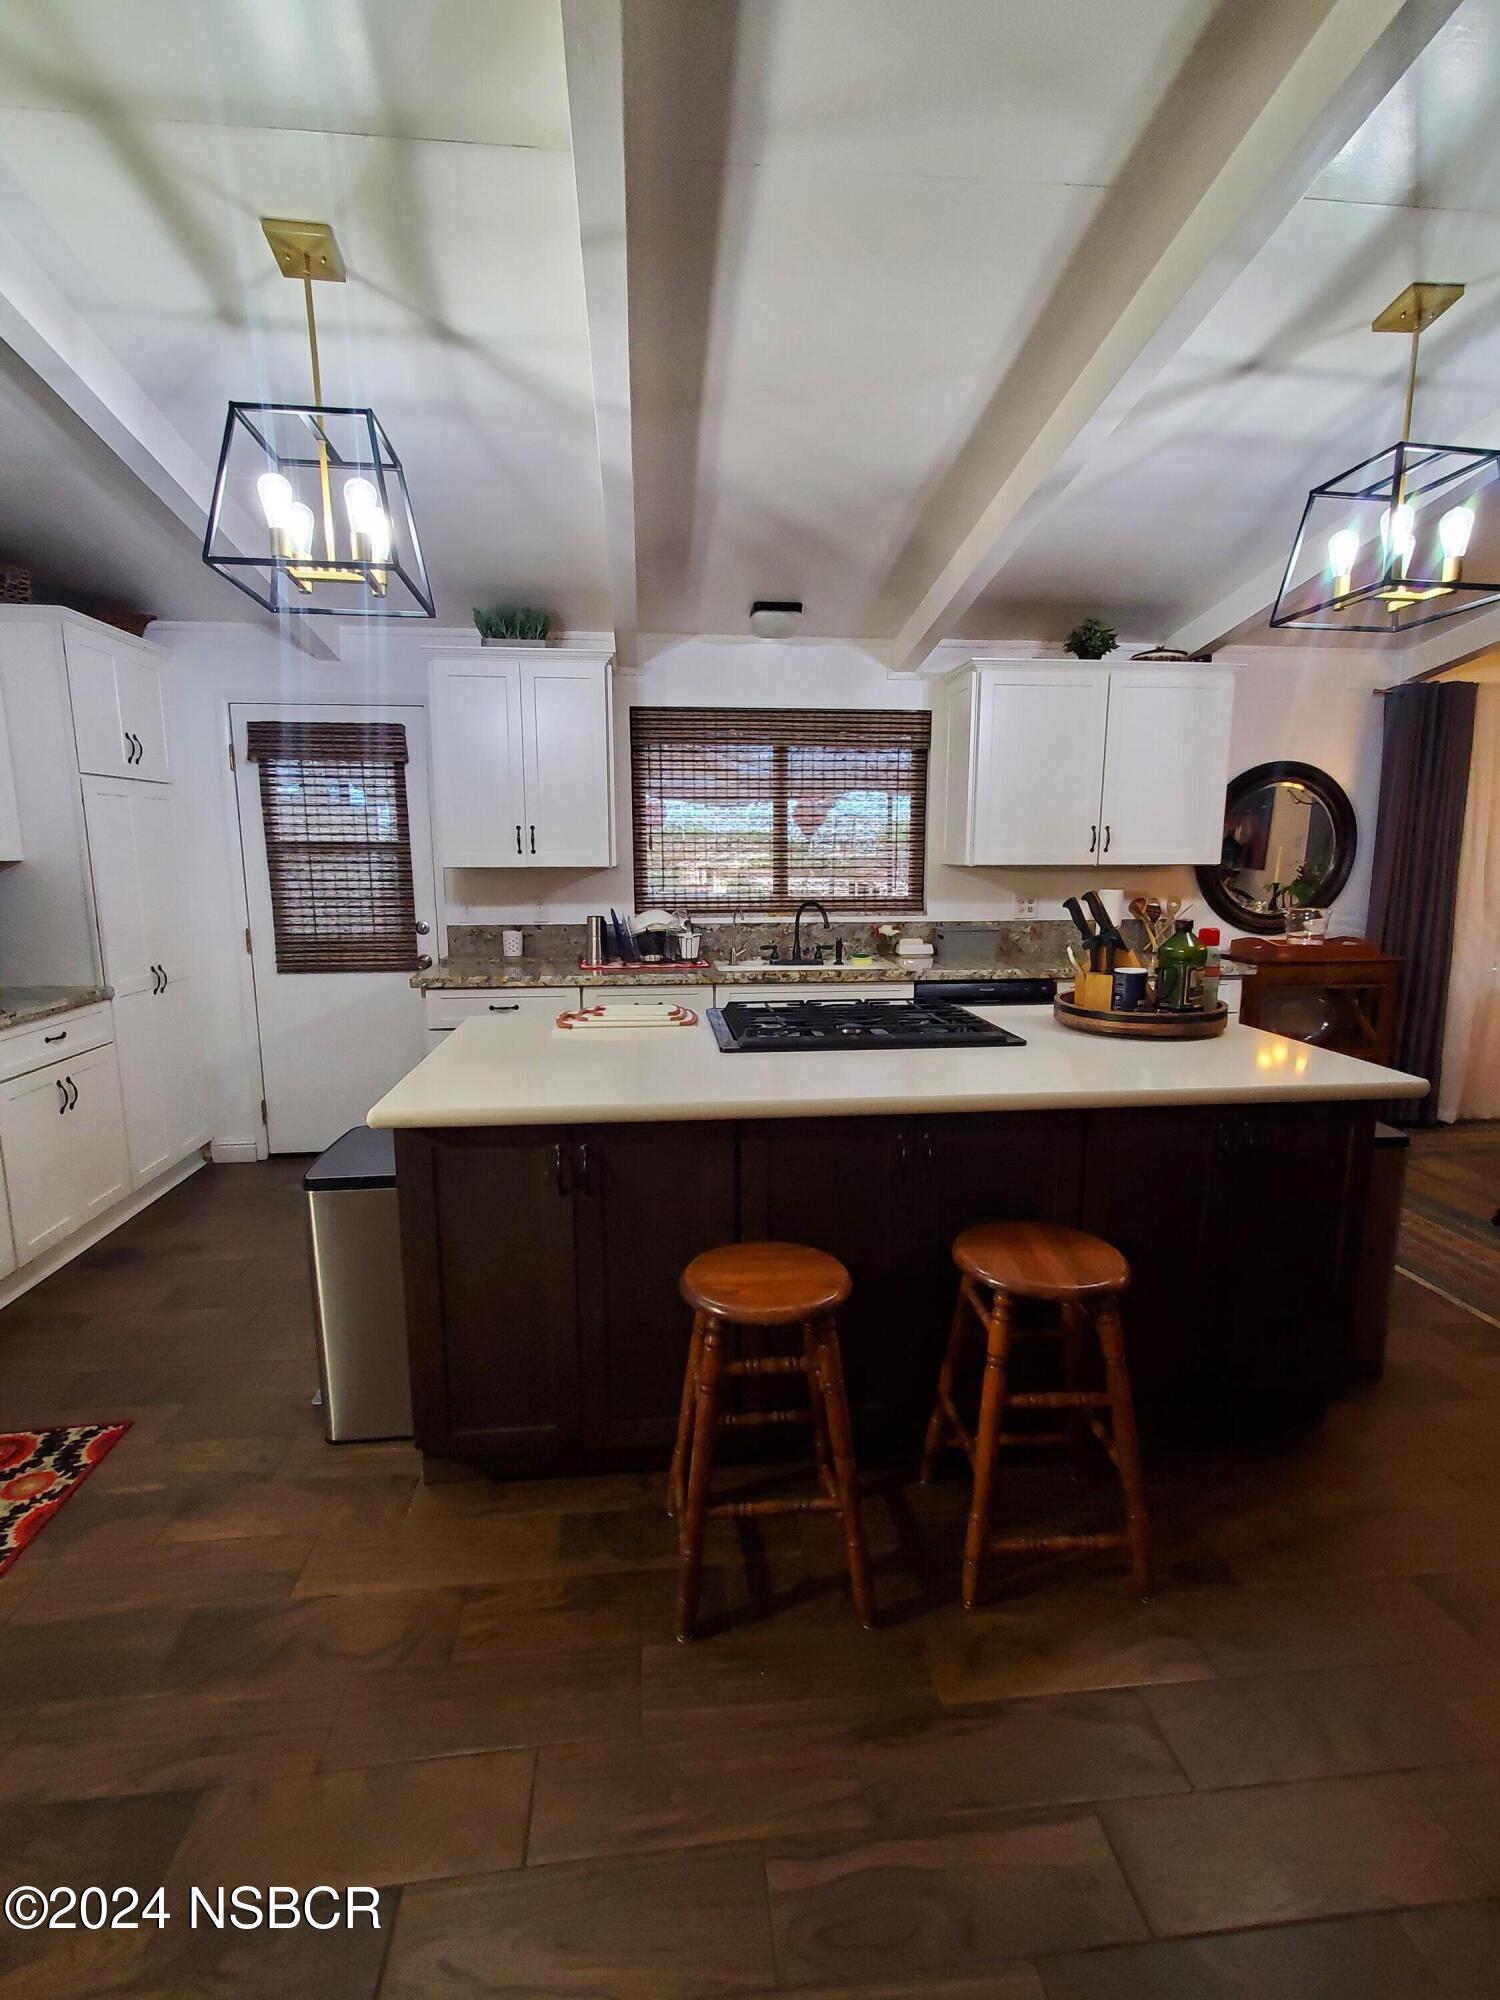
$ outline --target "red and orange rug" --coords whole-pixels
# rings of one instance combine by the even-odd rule
[[[0,1433],[0,1576],[7,1572],[27,1546],[131,1427],[127,1421],[108,1425],[74,1426],[14,1433]]]

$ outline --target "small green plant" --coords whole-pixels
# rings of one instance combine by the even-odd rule
[[[1090,617],[1084,619],[1070,631],[1063,642],[1066,650],[1080,659],[1093,660],[1101,659],[1116,648],[1118,642],[1116,630],[1098,618]]]
[[[546,640],[551,626],[551,614],[544,610],[519,606],[498,606],[490,608],[474,607],[473,620],[482,638],[494,640]]]

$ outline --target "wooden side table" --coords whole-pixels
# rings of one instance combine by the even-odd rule
[[[1242,1023],[1388,1067],[1393,1065],[1404,960],[1385,954],[1366,938],[1333,937],[1309,944],[1274,938],[1241,937],[1229,945],[1228,958],[1255,968],[1242,985],[1240,1016]]]

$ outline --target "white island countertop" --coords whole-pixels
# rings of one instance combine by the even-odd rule
[[[372,1108],[367,1123],[376,1128],[425,1128],[1066,1109],[1419,1098],[1429,1091],[1425,1080],[1231,1022],[1224,1035],[1209,1041],[1168,1043],[1106,1039],[1062,1027],[1045,1006],[973,1009],[1025,1038],[1025,1047],[722,1053],[705,1018],[692,1028],[561,1031],[545,1017],[495,1021],[479,1017],[465,1022]]]

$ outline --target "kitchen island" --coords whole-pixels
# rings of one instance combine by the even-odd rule
[[[369,1123],[395,1130],[417,1444],[428,1454],[519,1476],[663,1462],[672,1444],[688,1330],[677,1275],[698,1250],[736,1237],[804,1240],[843,1259],[856,1289],[840,1320],[862,1452],[870,1460],[907,1454],[926,1418],[952,1296],[951,1237],[972,1222],[1006,1216],[1074,1223],[1115,1242],[1135,1270],[1123,1310],[1138,1399],[1148,1431],[1309,1420],[1346,1379],[1376,1103],[1426,1094],[1426,1081],[1233,1024],[1218,1040],[1172,1044],[1105,1041],[1063,1029],[1042,1006],[974,1010],[1024,1037],[1025,1047],[721,1053],[705,1019],[690,1028],[576,1032],[537,1018],[519,1026],[469,1020],[371,1110]]]

